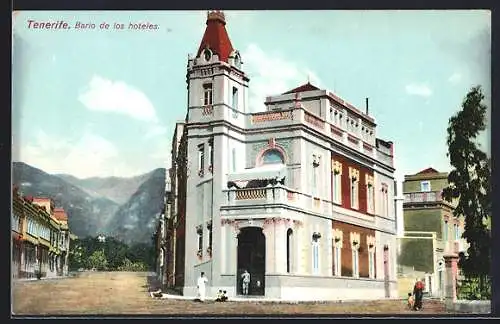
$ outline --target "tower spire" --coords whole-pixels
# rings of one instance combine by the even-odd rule
[[[218,10],[207,11],[207,19],[206,24],[207,26],[197,53],[198,58],[206,48],[210,49],[213,53],[218,55],[220,61],[228,62],[228,58],[234,50],[225,27],[226,21],[224,13]]]

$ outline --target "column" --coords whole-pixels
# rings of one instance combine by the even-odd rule
[[[229,273],[236,275],[237,275],[237,264],[238,242],[238,235],[240,231],[238,227],[233,227],[232,230],[232,234],[231,240],[229,246],[230,251],[230,255],[228,265],[230,266],[226,266],[226,270],[229,270]]]
[[[458,260],[458,256],[454,254],[450,254],[448,255],[444,255],[445,263],[445,304],[453,304],[456,300],[456,285],[457,273],[458,269],[457,266]]]
[[[274,222],[270,221],[268,223],[264,222],[263,233],[265,236],[266,254],[266,258],[265,262],[266,266],[266,274],[276,273],[275,250],[274,246],[275,246],[274,228],[275,226]]]
[[[227,272],[227,250],[226,252],[227,246],[227,231],[226,224],[222,222],[220,229],[221,229],[220,248],[220,270],[221,274],[226,274]]]
[[[275,272],[282,274],[286,273],[286,264],[287,260],[286,255],[286,230],[285,221],[281,218],[275,226],[275,267],[276,267]],[[267,250],[266,253],[267,255]]]

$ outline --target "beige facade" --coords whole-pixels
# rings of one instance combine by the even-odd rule
[[[405,296],[408,292],[417,278],[426,278],[426,290],[429,295],[440,297],[444,296],[445,264],[444,255],[465,252],[467,248],[467,242],[461,237],[464,230],[464,217],[455,218],[453,214],[456,204],[456,200],[449,202],[444,200],[442,196],[443,189],[448,186],[448,173],[429,168],[413,175],[407,175],[403,184],[404,201],[403,205],[404,215],[404,235],[398,239],[398,269],[399,293]]]

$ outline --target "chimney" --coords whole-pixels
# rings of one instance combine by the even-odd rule
[[[368,102],[369,98],[367,98],[369,97],[365,98],[366,104],[366,115],[369,115],[369,106]]]

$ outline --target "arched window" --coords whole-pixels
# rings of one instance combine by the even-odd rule
[[[272,149],[265,152],[262,157],[262,164],[269,164],[280,163],[284,163],[284,158],[282,153],[275,149]]]
[[[292,229],[288,229],[287,234],[287,273],[291,273],[292,263],[291,259],[292,261],[293,237],[293,233]]]

